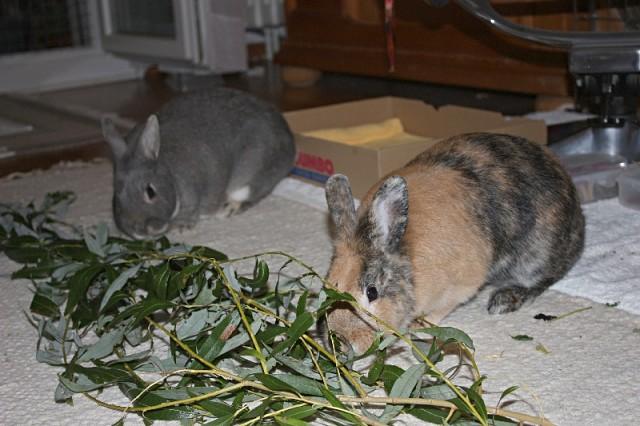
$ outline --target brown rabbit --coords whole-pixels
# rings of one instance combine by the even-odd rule
[[[532,300],[552,284],[563,277],[581,255],[584,242],[584,219],[575,189],[570,178],[547,148],[519,137],[485,133],[473,133],[450,138],[431,147],[402,168],[385,177],[371,188],[356,211],[348,180],[344,175],[334,175],[326,182],[326,194],[329,211],[336,228],[333,257],[327,279],[340,290],[350,293],[365,308],[397,328],[405,327],[416,317],[426,315],[430,321],[438,322],[460,304],[471,299],[485,283],[496,287],[488,304],[489,313],[504,313],[517,310],[527,301]],[[356,352],[363,352],[371,344],[376,326],[370,318],[342,306],[329,313],[326,325],[350,344]]]

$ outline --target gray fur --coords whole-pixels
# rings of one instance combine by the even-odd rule
[[[190,227],[196,223],[200,214],[218,212],[232,213],[251,205],[267,195],[280,180],[288,174],[294,162],[295,148],[292,135],[283,117],[273,106],[243,92],[225,88],[190,93],[174,99],[144,123],[137,126],[127,135],[125,143],[109,119],[103,119],[103,133],[112,150],[114,167],[114,195],[113,202],[114,218],[118,227],[126,233],[137,238],[159,235],[174,227]],[[246,188],[247,199],[238,200],[229,196],[234,192]]]
[[[380,250],[395,254],[399,249],[405,232],[408,219],[408,191],[406,181],[400,176],[391,176],[385,180],[374,196],[371,207],[369,211],[369,219],[373,226],[373,236],[372,241]]]
[[[355,227],[356,221],[356,213],[355,206],[349,182],[346,176],[339,174],[330,176],[325,185],[326,191],[326,200],[330,214],[338,235],[347,235],[352,232]]]

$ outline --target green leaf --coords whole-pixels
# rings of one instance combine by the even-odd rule
[[[269,269],[267,263],[260,259],[256,259],[253,274],[252,280],[245,277],[238,278],[240,282],[251,287],[258,288],[265,287],[268,281],[269,277]]]
[[[374,386],[380,377],[384,368],[384,362],[386,354],[384,351],[380,351],[376,354],[376,358],[373,364],[369,370],[367,376],[361,378],[362,382],[370,386]]]
[[[286,374],[276,373],[269,376],[272,377],[287,385],[297,393],[314,396],[323,396],[323,395],[320,389],[322,386],[318,381],[304,377],[290,374]],[[332,389],[335,393],[338,389]]]
[[[295,320],[291,325],[287,333],[291,340],[296,340],[302,336],[314,323],[314,319],[310,312],[305,312],[298,316]]]
[[[457,397],[456,393],[446,384],[440,384],[438,385],[433,385],[422,388],[421,393],[421,397],[426,399],[449,400],[453,399]]]
[[[210,413],[214,416],[220,418],[220,417],[231,416],[235,413],[235,409],[228,405],[221,402],[212,401],[208,400],[202,400],[197,403],[205,410]]]
[[[467,390],[467,395],[471,401],[478,412],[478,413],[483,420],[487,420],[487,407],[479,393],[474,390],[473,386]],[[482,381],[482,378],[479,380]]]
[[[441,340],[446,342],[453,341],[464,344],[467,347],[472,350],[476,350],[475,349],[472,339],[464,332],[456,328],[450,327],[439,327],[436,326],[432,327],[424,328],[413,330],[413,332],[422,332],[436,337]]]
[[[383,350],[394,343],[398,340],[398,336],[392,334],[387,336],[381,341],[381,342],[378,347],[378,349],[382,351]]]
[[[19,279],[21,278],[34,280],[37,279],[45,279],[51,276],[54,270],[58,268],[58,264],[55,263],[49,260],[46,260],[41,262],[34,266],[25,266],[19,270],[11,274],[11,279]]]
[[[46,194],[41,205],[40,206],[40,210],[44,211],[53,215],[60,215],[64,214],[69,205],[73,203],[76,199],[76,195],[70,191],[54,191]]]
[[[298,303],[296,309],[296,316],[299,317],[306,311],[306,306],[308,295],[309,294],[307,290],[305,290],[298,300]]]
[[[70,391],[76,393],[86,392],[104,388],[113,384],[120,383],[125,383],[131,380],[130,374],[125,370],[121,368],[111,367],[84,367],[77,365],[69,367],[68,371],[75,376],[73,381],[63,375],[59,375],[59,381]]]
[[[268,398],[260,404],[249,411],[243,414],[238,418],[241,420],[246,419],[250,419],[261,418],[269,408],[275,402],[270,398]]]
[[[116,345],[122,344],[124,336],[124,327],[119,327],[102,335],[97,342],[85,348],[87,350],[82,353],[78,359],[79,363],[100,359],[112,354]]]
[[[52,248],[56,256],[78,262],[88,263],[95,260],[95,255],[89,252],[85,245],[80,243],[79,241],[65,240],[57,240],[52,243]]]
[[[276,416],[275,418],[276,422],[280,425],[287,426],[308,426],[308,423],[302,420],[288,417],[280,416]]]
[[[498,406],[500,405],[500,401],[520,388],[518,387],[520,386],[511,386],[503,391],[499,399]]]
[[[328,390],[323,387],[319,387],[324,397],[332,406],[344,409],[346,409],[345,405],[339,401],[335,395],[334,395]],[[352,422],[352,424],[359,424],[361,423],[355,415],[341,411],[336,411],[339,415],[348,421]]]
[[[54,280],[59,281],[63,280],[65,278],[70,274],[72,274],[78,271],[83,268],[84,264],[77,262],[72,262],[70,263],[66,263],[57,268],[52,272],[51,276]]]
[[[120,419],[116,421],[116,422],[111,425],[112,426],[125,426],[124,419],[125,418],[120,418]]]
[[[142,265],[140,263],[129,268],[124,271],[110,284],[105,293],[100,304],[99,310],[102,311],[107,304],[114,293],[122,289],[132,277],[136,275]]]
[[[15,262],[23,264],[31,264],[36,263],[48,257],[48,252],[46,249],[39,246],[40,243],[32,237],[18,237],[21,238],[28,238],[33,241],[33,245],[8,245],[3,247],[3,251],[7,257]],[[16,239],[12,239],[12,243],[15,243]]]
[[[407,413],[425,422],[436,424],[444,424],[444,420],[448,417],[448,411],[443,409],[427,407],[414,407],[406,410]]]
[[[511,336],[512,339],[519,341],[529,341],[533,340],[533,337],[526,335],[514,335],[516,336]]]
[[[184,340],[194,336],[200,333],[207,324],[206,322],[208,318],[209,313],[207,309],[200,309],[195,311],[194,311],[184,320],[179,323],[176,329],[176,335],[180,340]]]
[[[350,294],[345,292],[339,292],[330,288],[324,287],[323,291],[327,294],[328,298],[334,301],[340,301],[355,302],[355,298]]]
[[[276,346],[273,351],[273,354],[276,354],[290,347],[315,323],[315,321],[311,313],[305,311],[302,315],[298,316],[288,329],[286,332],[288,336],[287,339]]]
[[[384,383],[385,391],[389,393],[396,380],[404,373],[403,369],[397,366],[393,365],[385,365],[382,372],[380,376]]]
[[[202,395],[216,391],[220,389],[219,387],[209,386],[187,387],[175,386],[177,387],[161,388],[151,391],[151,393],[158,396],[162,398],[173,400],[180,400]]]
[[[394,383],[389,394],[390,397],[397,398],[408,398],[421,381],[425,371],[426,367],[424,364],[417,364],[409,367]],[[380,418],[382,422],[387,422],[394,418],[402,411],[404,405],[389,405],[391,404],[385,406],[383,413]]]
[[[167,309],[172,306],[172,303],[155,299],[149,296],[148,298],[144,299],[136,304],[132,305],[117,315],[111,322],[111,326],[115,326],[132,317],[134,319],[128,324],[128,328],[131,329],[141,321],[145,317],[158,311]]]
[[[313,380],[320,380],[321,378],[320,374],[314,370],[311,366],[311,362],[306,363],[302,360],[296,358],[281,354],[274,354],[274,358],[283,365],[289,368],[295,372]]]
[[[232,316],[228,315],[216,325],[207,339],[206,339],[204,344],[198,349],[198,354],[209,361],[213,361],[217,357],[225,342],[220,338],[227,328],[230,324],[231,326]]]
[[[58,305],[53,301],[49,298],[38,292],[33,296],[30,307],[30,311],[35,314],[36,314],[51,318],[58,318],[60,315],[60,309]]]
[[[276,337],[286,333],[288,329],[287,327],[283,327],[274,325],[268,325],[265,329],[258,333],[256,337],[261,341],[266,344],[271,344]]]
[[[309,406],[305,405],[305,406],[296,407],[286,411],[286,416],[289,418],[298,419],[302,420],[311,417],[315,415],[319,408],[315,406]]]
[[[89,251],[94,254],[101,258],[105,257],[105,252],[103,246],[101,246],[96,237],[92,235],[85,229],[83,232],[84,241]]]
[[[273,375],[259,373],[254,375],[257,380],[270,389],[276,391],[282,391],[291,392],[295,394],[298,393],[297,389],[284,381],[278,378]]]
[[[203,426],[230,426],[234,424],[235,419],[235,415],[233,413],[228,415],[219,417],[215,420],[210,422],[205,423]]]
[[[129,363],[135,361],[140,361],[148,359],[151,354],[151,350],[145,350],[140,352],[124,356],[117,359],[111,360],[106,364],[110,366],[122,363]]]
[[[108,236],[109,232],[107,224],[103,222],[100,222],[96,228],[96,233],[95,235],[97,243],[102,247],[105,247],[108,241]]]
[[[81,299],[86,297],[87,288],[91,285],[96,276],[103,270],[103,265],[95,264],[84,268],[75,273],[69,280],[68,285],[69,291],[66,308],[65,309],[65,315],[72,313]]]
[[[508,426],[519,425],[519,423],[513,421],[505,417],[503,417],[495,415],[490,415],[488,424],[491,426]],[[456,425],[458,424],[457,422]]]
[[[167,292],[168,286],[172,273],[169,267],[169,263],[165,263],[150,271],[152,281],[149,286],[151,293],[160,300],[167,300]]]
[[[223,346],[219,352],[216,356],[220,356],[237,348],[241,346],[250,341],[250,337],[246,331],[243,332],[234,336],[230,338],[225,341]],[[252,333],[255,335],[259,330],[262,325],[262,319],[258,319],[251,324]]]
[[[190,253],[194,255],[201,256],[206,258],[213,259],[219,261],[223,261],[228,260],[228,257],[224,254],[216,250],[203,246],[194,246]]]
[[[60,382],[59,382],[54,393],[54,401],[58,403],[72,403],[72,397],[74,392],[71,391]]]
[[[196,412],[194,408],[190,406],[176,406],[158,410],[148,411],[144,412],[144,418],[152,420],[181,420],[194,418]],[[145,407],[157,405],[169,401],[168,399],[160,397],[152,393],[147,393],[136,399],[134,405],[138,407]],[[142,390],[136,386],[126,383],[120,386],[121,391],[130,399],[132,400],[138,396]]]

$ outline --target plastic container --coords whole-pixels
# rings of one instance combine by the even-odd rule
[[[624,172],[619,175],[617,180],[619,187],[619,200],[622,205],[633,209],[640,210],[640,164],[634,164],[626,168]]]
[[[587,203],[603,199],[612,198],[618,196],[618,187],[617,178],[625,169],[627,163],[624,157],[615,155],[599,154],[583,154],[566,156],[559,158],[572,178],[579,195],[581,203]]]

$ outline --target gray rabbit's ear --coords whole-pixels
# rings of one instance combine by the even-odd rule
[[[121,158],[125,153],[127,149],[127,145],[126,143],[116,128],[113,122],[110,118],[105,116],[106,117],[102,117],[101,122],[102,132],[105,139],[108,143],[115,159]]]
[[[405,233],[408,220],[408,191],[405,179],[399,176],[392,176],[385,180],[376,193],[372,202],[369,213],[369,218],[371,222],[374,234],[372,238],[373,244],[383,251],[395,252],[400,248],[402,239]]]
[[[138,144],[138,152],[146,158],[150,160],[157,160],[160,147],[160,135],[158,119],[156,115],[151,115],[148,119],[142,132]]]
[[[325,184],[325,190],[327,203],[330,214],[339,236],[351,235],[355,229],[356,223],[356,214],[354,201],[348,179],[345,175],[337,174],[330,177]]]

